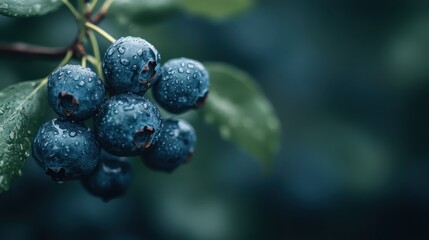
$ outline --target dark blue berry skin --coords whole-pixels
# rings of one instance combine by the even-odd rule
[[[103,149],[112,154],[118,156],[136,156],[156,142],[160,134],[162,127],[162,117],[157,107],[150,101],[144,97],[130,93],[125,93],[114,96],[105,102],[100,109],[100,111],[96,116],[94,124],[97,138]]]
[[[131,167],[126,157],[118,157],[110,154],[102,150],[100,158],[100,162],[95,170],[90,175],[85,177],[81,179],[82,184],[86,189],[90,193],[101,198],[106,202],[114,198],[120,197],[125,194],[128,187],[130,183],[132,178],[132,174]]]
[[[151,169],[160,171],[171,172],[179,166],[190,161],[193,153],[196,140],[195,132],[192,126],[184,120],[179,120],[169,119],[164,122],[164,126],[159,139],[149,150],[142,154],[142,158],[145,164]]]
[[[96,73],[89,68],[84,68],[79,65],[66,65],[56,70],[49,76],[47,85],[48,101],[53,110],[62,118],[79,121],[85,120],[94,115],[105,99],[105,88],[102,82],[99,78]]]
[[[121,93],[131,92],[139,94],[144,94],[158,79],[160,72],[160,55],[153,45],[141,38],[128,36],[119,39],[108,48],[104,56],[103,69],[108,87],[110,92],[114,94]]]
[[[32,153],[33,157],[44,170],[46,174],[50,175],[54,181],[62,181],[76,179],[89,174],[94,170],[97,165],[99,160],[100,150],[99,146],[92,131],[83,124],[60,119],[53,119],[43,124],[38,130],[33,141],[32,148]]]
[[[209,74],[203,65],[199,62],[191,59],[183,58],[173,59],[165,63],[161,70],[161,77],[153,89],[153,94],[155,99],[159,104],[162,107],[166,110],[172,113],[182,113],[188,110],[198,108],[204,105],[204,103],[208,95],[209,89]]]

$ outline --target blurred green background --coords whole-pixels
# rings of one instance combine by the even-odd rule
[[[249,9],[227,19],[208,19],[178,11],[159,22],[147,24],[118,24],[114,16],[100,24],[116,37],[131,35],[143,37],[153,43],[161,53],[164,62],[170,58],[183,56],[205,61],[220,61],[229,63],[250,73],[273,104],[282,126],[282,142],[271,171],[265,173],[255,159],[229,142],[220,138],[216,130],[206,126],[203,119],[197,116],[192,121],[199,137],[193,161],[170,175],[151,171],[138,161],[134,161],[134,180],[126,197],[105,203],[85,192],[78,182],[56,184],[45,175],[32,159],[27,161],[22,177],[17,178],[9,191],[0,195],[0,239],[162,239],[188,240],[288,239],[429,239],[429,70],[429,2],[425,0],[349,0],[259,0]],[[59,47],[71,44],[76,33],[75,21],[64,6],[59,11],[40,17],[17,19],[0,16],[0,42],[18,41]],[[0,61],[0,88],[22,81],[43,78],[59,63],[49,60],[2,57]],[[108,43],[100,38],[103,51]]]

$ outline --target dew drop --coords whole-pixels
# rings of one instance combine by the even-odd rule
[[[129,111],[134,110],[134,107],[131,105],[127,106],[125,106],[124,109],[125,111]]]
[[[122,46],[118,48],[118,52],[121,54],[124,54],[126,49],[124,48],[126,47],[122,47]]]
[[[109,48],[108,54],[109,56],[113,55],[113,54],[115,50],[112,48],[110,50]]]
[[[15,134],[12,130],[9,135],[10,140],[13,140],[15,136]]]
[[[121,59],[120,61],[122,65],[126,66],[129,65],[130,61],[129,63],[129,60],[125,59]]]

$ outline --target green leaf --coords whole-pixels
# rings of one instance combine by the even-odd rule
[[[109,10],[109,14],[114,17],[117,21],[119,23],[126,26],[132,24],[141,24],[157,22],[163,20],[172,14],[176,12],[177,8],[177,0],[115,0],[112,4]]]
[[[203,1],[199,0],[179,0],[181,8],[190,13],[213,19],[221,19],[229,17],[241,12],[249,8],[253,5],[254,1],[252,0],[207,0]]]
[[[0,14],[12,17],[26,17],[43,15],[55,10],[62,5],[62,0],[0,0]]]
[[[34,130],[40,125],[46,110],[46,98],[43,93],[46,81],[33,81],[29,82],[25,82],[13,85],[6,88],[0,92],[0,192],[8,190],[13,177],[20,176],[25,160],[29,157],[31,141]]]
[[[203,110],[204,117],[207,122],[217,127],[220,134],[224,139],[229,139],[259,159],[265,166],[269,166],[279,147],[280,135],[280,124],[271,104],[252,78],[246,73],[234,67],[221,63],[206,63],[205,65],[209,72],[211,81],[209,97]]]

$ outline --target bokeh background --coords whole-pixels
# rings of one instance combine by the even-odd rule
[[[429,44],[429,2],[425,0],[304,0],[260,0],[249,9],[231,18],[214,21],[180,12],[157,23],[128,27],[121,26],[108,19],[101,25],[116,37],[130,35],[140,36],[155,44],[165,60],[174,57],[186,56],[204,61],[223,61],[239,67],[252,75],[272,103],[282,125],[282,142],[271,171],[264,172],[257,160],[231,143],[220,138],[216,130],[206,126],[202,119],[194,119],[199,141],[193,161],[172,174],[157,173],[149,170],[138,161],[134,161],[134,180],[126,197],[106,203],[86,193],[77,181],[60,184],[53,183],[30,158],[27,162],[22,177],[17,178],[9,191],[0,195],[0,239],[153,239],[197,240],[275,239],[428,239],[429,235]],[[72,16],[63,8],[56,12],[42,17],[15,19],[0,16],[0,42],[21,41],[49,46],[66,46],[74,39],[76,28]],[[49,60],[2,57],[0,61],[0,88],[22,81],[43,78],[59,63]],[[103,50],[108,43],[101,39]]]

